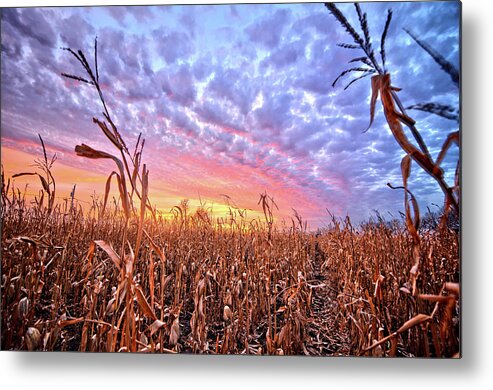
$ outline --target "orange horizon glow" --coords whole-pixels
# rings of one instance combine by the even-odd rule
[[[87,169],[78,168],[64,163],[67,157],[60,153],[64,158],[59,157],[53,166],[52,172],[56,181],[56,203],[62,203],[70,198],[70,193],[76,184],[75,200],[79,201],[84,211],[89,210],[93,196],[103,198],[108,175],[100,173],[95,160],[84,159]],[[162,190],[164,183],[158,181],[154,186],[151,180],[149,197],[159,214],[165,217],[172,215],[171,210],[174,206],[178,206],[184,200],[188,201],[189,213],[193,214],[198,208],[204,207],[215,220],[219,218],[228,219],[231,207],[227,202],[226,194],[218,193],[217,197],[204,196],[190,197],[190,192],[201,186],[199,182],[184,189],[185,196],[177,196],[174,190]],[[10,179],[10,192],[13,187],[20,189],[27,199],[33,200],[42,189],[41,184],[35,176],[19,177],[12,179],[12,175],[23,172],[41,172],[34,165],[34,160],[39,159],[42,155],[35,155],[2,145],[1,151],[2,155],[1,161],[4,171],[6,181]],[[257,219],[264,221],[264,217],[261,206],[257,204],[260,194],[260,190],[256,199],[242,200],[241,196],[230,196],[231,205],[242,210],[246,210],[245,222]],[[291,224],[291,217],[294,213],[286,213],[278,202],[279,210],[274,209],[274,221],[276,225],[287,223]],[[221,172],[221,168],[217,165],[212,164],[208,169],[215,170],[219,175],[214,184],[221,185],[221,178],[229,172]],[[109,200],[113,197],[118,198],[118,193],[116,189],[116,181],[113,181],[110,193]],[[54,150],[47,149],[48,157],[54,154]],[[36,147],[33,143],[25,146]],[[195,159],[190,157],[191,162]]]

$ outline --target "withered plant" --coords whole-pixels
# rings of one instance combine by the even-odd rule
[[[44,197],[46,192],[48,199],[46,210],[48,215],[51,213],[55,204],[56,190],[56,183],[52,173],[52,168],[57,158],[56,153],[49,159],[47,155],[45,145],[41,136],[38,134],[39,139],[43,150],[43,159],[35,159],[35,166],[43,173],[35,172],[25,172],[14,174],[12,178],[27,176],[38,176],[42,185],[42,189],[39,194],[39,200],[36,196],[35,201],[41,210],[44,206]],[[8,196],[4,199],[8,201]],[[7,188],[6,192],[8,192]]]
[[[365,132],[372,126],[374,118],[377,99],[380,95],[383,111],[388,125],[396,141],[405,153],[401,163],[403,186],[396,187],[388,183],[389,188],[404,190],[405,221],[412,240],[413,254],[413,263],[409,270],[411,281],[410,292],[415,299],[433,301],[437,303],[431,315],[418,314],[411,318],[396,331],[384,338],[373,329],[374,339],[379,340],[363,350],[366,352],[378,347],[388,340],[392,341],[391,353],[395,355],[395,344],[397,336],[415,326],[423,325],[427,328],[429,323],[438,322],[444,328],[451,327],[452,313],[459,298],[458,279],[453,283],[444,281],[442,293],[449,295],[428,295],[419,293],[418,276],[428,271],[422,261],[424,253],[422,239],[418,233],[420,224],[420,214],[417,200],[408,187],[408,181],[411,171],[411,162],[415,162],[438,183],[445,196],[443,218],[445,222],[450,211],[459,216],[460,199],[459,160],[457,164],[454,186],[450,187],[446,182],[441,164],[450,146],[454,143],[459,144],[459,130],[447,136],[440,152],[434,161],[429,150],[414,121],[407,113],[397,94],[400,89],[391,85],[391,76],[386,67],[386,56],[385,43],[392,17],[392,10],[388,10],[380,42],[380,63],[375,54],[372,44],[367,17],[358,3],[354,4],[362,34],[358,33],[334,3],[325,3],[326,7],[348,33],[353,40],[351,44],[339,44],[342,48],[362,50],[363,56],[352,59],[348,63],[362,63],[361,67],[352,67],[342,72],[333,82],[333,87],[343,77],[354,72],[363,73],[346,85],[345,90],[358,80],[371,75],[370,123]],[[450,75],[454,85],[459,86],[459,72],[438,53],[408,30],[404,30]],[[415,104],[407,108],[423,110],[450,119],[457,120],[458,116],[452,108],[435,103]],[[386,279],[377,262],[374,273],[375,297],[381,297],[382,282]],[[430,336],[436,344],[436,331],[426,329],[424,343],[426,347]],[[407,138],[402,125],[411,131],[417,146]],[[440,303],[445,307],[445,314],[437,319],[433,317],[439,312]],[[440,356],[443,349],[435,347],[435,353]],[[431,262],[439,259],[430,258]],[[458,343],[452,342],[453,348]],[[429,286],[423,285],[423,289]]]

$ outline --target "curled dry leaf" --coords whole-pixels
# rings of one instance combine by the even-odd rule
[[[45,281],[39,280],[38,283],[36,291],[37,294],[41,294],[42,291],[45,283],[43,282]]]
[[[65,327],[66,326],[73,325],[84,321],[85,319],[84,317],[80,317],[78,318],[62,319],[57,322],[57,325],[61,328]]]
[[[420,294],[417,296],[421,299],[433,302],[447,302],[451,300],[453,300],[454,301],[456,299],[455,296],[432,295],[424,294]]]
[[[125,262],[124,260],[125,266],[125,272],[127,276],[129,276],[130,279],[132,279],[133,275],[133,271],[135,259],[131,246],[129,246],[130,250],[130,252],[124,256]]]
[[[402,286],[399,290],[407,294],[411,294],[411,292],[408,288],[403,286],[403,288]]]
[[[456,295],[454,296],[459,297],[459,293],[460,287],[459,283],[447,282],[446,282],[444,286],[444,289],[451,294]]]
[[[149,304],[140,286],[136,285],[138,286],[135,286],[135,291],[137,299],[138,302],[144,312],[145,315],[150,318],[157,321],[157,317],[153,310]]]
[[[371,87],[372,93],[370,103],[370,122],[368,126],[364,131],[365,132],[369,130],[373,123],[374,119],[376,102],[378,98],[381,82],[381,77],[379,76],[373,76],[371,80]]]
[[[405,155],[402,160],[401,163],[401,170],[403,181],[404,188],[408,189],[407,188],[407,181],[410,175],[411,169],[411,163],[412,161],[410,156],[409,155]]]
[[[26,297],[24,297],[19,301],[18,306],[18,313],[19,317],[23,318],[26,317],[29,311],[30,306],[30,302],[28,298]]]
[[[105,189],[104,200],[103,204],[102,213],[104,215],[106,208],[107,202],[111,188],[111,180],[114,175],[118,178],[117,179],[118,183],[121,183],[121,178],[117,172],[113,171],[108,177],[106,182]]]
[[[126,187],[125,173],[123,164],[120,159],[108,153],[102,151],[96,150],[87,145],[84,144],[75,146],[75,151],[78,156],[84,157],[92,159],[111,159],[115,162],[117,166],[119,171],[119,175],[117,175],[117,180],[118,178],[120,196],[126,217],[129,218],[130,216],[130,207],[129,203],[128,194]]]
[[[88,146],[89,145],[81,144],[83,145],[78,145],[75,147],[75,151],[78,156],[84,157],[92,159],[99,159],[106,158],[113,159],[117,158],[108,153],[101,151],[96,150]]]
[[[155,334],[157,331],[166,326],[166,323],[157,319],[149,326],[151,336]]]
[[[180,335],[179,318],[177,316],[173,322],[172,327],[171,325],[171,330],[169,339],[169,343],[174,346],[177,344],[179,339]]]
[[[41,335],[38,329],[34,327],[29,327],[25,335],[25,341],[27,348],[29,351],[33,351],[37,349],[40,344],[41,339]]]
[[[386,337],[379,340],[363,350],[362,352],[366,352],[371,350],[381,345],[390,340],[391,342],[391,353],[388,354],[391,356],[395,356],[396,346],[396,337],[400,334],[411,328],[420,324],[431,320],[432,318],[431,316],[423,314],[419,314],[406,322],[395,332],[391,334]]]
[[[283,313],[287,308],[287,306],[281,306],[281,308],[280,306],[276,312],[277,313]]]
[[[25,176],[38,176],[42,185],[43,189],[49,194],[51,193],[48,183],[44,177],[38,173],[32,172],[23,172],[21,173],[20,173],[12,175],[12,178],[20,177]]]
[[[382,299],[382,287],[381,289],[382,284],[385,279],[385,277],[384,276],[380,274],[377,279],[376,283],[375,284],[374,297],[380,300]]]
[[[397,334],[402,333],[411,328],[422,323],[429,321],[432,317],[428,315],[423,314],[419,314],[404,323],[396,332]]]
[[[278,345],[282,345],[286,335],[287,329],[287,325],[284,325],[281,329],[278,336]]]
[[[115,307],[115,296],[108,301],[105,311],[106,316],[107,315],[111,315],[114,313]]]
[[[412,291],[413,297],[416,293],[417,286],[417,282],[419,271],[419,258],[416,260],[418,260],[412,267],[410,271],[412,287]]]
[[[231,306],[233,301],[232,300],[232,294],[230,290],[231,289],[228,289],[225,297],[224,302],[226,305]]]
[[[223,312],[223,317],[224,321],[229,322],[232,320],[233,316],[233,314],[229,306],[225,304]]]
[[[109,244],[102,240],[95,240],[94,243],[95,244],[106,252],[110,258],[114,263],[118,269],[119,270],[121,270],[121,261],[120,257],[115,251],[110,244]]]

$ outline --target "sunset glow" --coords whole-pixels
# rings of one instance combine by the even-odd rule
[[[82,73],[68,53],[58,49],[66,46],[92,54],[94,38],[98,36],[100,75],[106,100],[124,138],[132,147],[141,131],[146,140],[143,159],[150,171],[150,199],[164,214],[183,199],[189,199],[191,207],[211,206],[215,216],[227,215],[227,197],[253,217],[260,216],[259,195],[266,191],[277,202],[276,220],[289,222],[295,208],[313,228],[324,226],[330,219],[327,209],[336,215],[365,220],[376,210],[397,215],[402,209],[402,194],[387,188],[386,183],[401,184],[400,161],[403,156],[379,111],[370,132],[363,133],[369,122],[370,79],[363,79],[344,92],[345,81],[332,89],[331,83],[346,66],[349,53],[335,44],[347,39],[322,4],[53,8],[2,9],[2,79],[1,132],[2,162],[7,176],[30,170],[34,159],[42,156],[37,134],[43,137],[49,153],[59,156],[54,168],[59,199],[67,198],[76,183],[76,198],[87,203],[95,193],[102,196],[106,179],[114,168],[111,163],[76,157],[73,147],[82,143],[112,153],[111,146],[91,119],[102,115],[96,92],[88,86],[62,78],[60,72]],[[448,77],[400,27],[410,27],[457,66],[459,62],[458,3],[450,2],[393,3],[394,19],[388,42],[388,66],[394,73],[394,84],[404,89],[399,94],[407,105],[426,102],[429,95],[439,96],[441,102],[458,105],[458,94]],[[447,134],[458,126],[456,122],[413,110],[413,118],[427,124],[420,129],[435,158]],[[433,180],[417,170],[410,183],[422,207],[443,201],[443,194]],[[371,27],[377,25],[388,4],[375,3],[367,9]],[[454,148],[444,163],[445,172],[452,172],[459,152]],[[28,195],[39,192],[39,183],[30,180]],[[348,4],[340,8],[354,18],[354,9]],[[20,189],[29,180],[15,180]],[[436,11],[443,15],[438,21],[432,16]]]

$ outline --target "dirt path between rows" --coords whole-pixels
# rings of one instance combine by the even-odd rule
[[[330,287],[332,283],[323,265],[326,260],[326,255],[316,242],[315,245],[315,257],[313,265],[313,284],[312,303],[311,307],[313,320],[308,326],[308,331],[312,341],[306,348],[311,355],[349,356],[350,348],[350,344],[344,329],[338,329],[337,322],[337,318],[339,311],[336,291]]]

